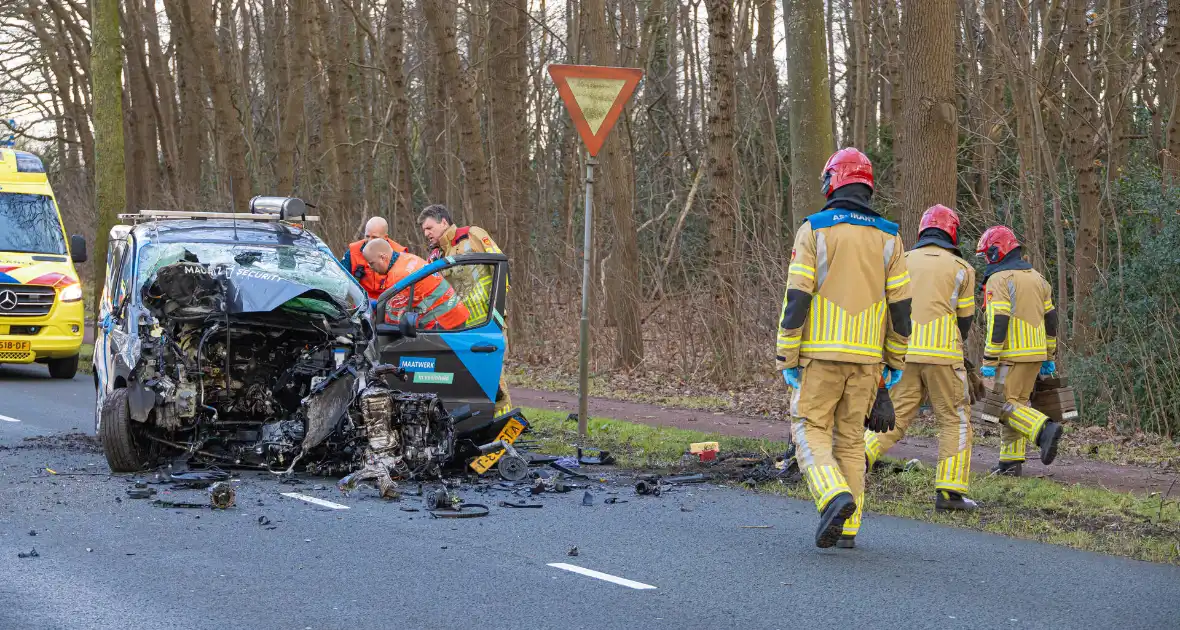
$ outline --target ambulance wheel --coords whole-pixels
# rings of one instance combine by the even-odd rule
[[[57,379],[62,379],[66,380],[73,379],[78,370],[79,364],[79,354],[74,356],[62,359],[51,359],[47,361],[50,377]]]
[[[136,472],[141,470],[144,460],[140,450],[135,443],[126,390],[121,388],[112,391],[107,397],[103,404],[98,434],[105,456],[113,473]]]

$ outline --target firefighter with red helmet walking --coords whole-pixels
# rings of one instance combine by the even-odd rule
[[[974,299],[975,271],[963,258],[958,246],[959,217],[954,209],[936,204],[925,212],[920,222],[918,240],[913,249],[906,254],[906,263],[913,280],[912,325],[904,375],[890,394],[896,417],[896,427],[883,435],[865,430],[864,439],[869,467],[904,436],[927,395],[939,425],[939,462],[935,480],[936,510],[975,510],[977,504],[967,497],[970,468],[972,436],[968,403],[968,375],[965,367],[964,346],[972,324],[975,308]]]
[[[793,391],[791,401],[792,433],[797,459],[821,516],[815,539],[817,547],[851,546],[859,528],[864,489],[865,453],[862,432],[881,379],[891,388],[902,378],[910,331],[910,280],[898,227],[872,210],[873,179],[871,161],[857,149],[847,147],[831,156],[823,171],[823,191],[828,200],[821,211],[808,217],[796,233],[776,344],[776,365]]]
[[[995,226],[986,230],[978,241],[977,251],[986,261],[984,306],[987,317],[987,332],[981,376],[995,379],[996,387],[1003,386],[1006,402],[999,420],[1003,423],[1000,461],[993,473],[1020,476],[1029,439],[1039,447],[1041,462],[1048,465],[1054,460],[1063,430],[1062,426],[1030,406],[1029,401],[1038,375],[1050,376],[1056,372],[1055,360],[1058,319],[1048,282],[1022,257],[1021,246],[1012,230],[1005,226]]]

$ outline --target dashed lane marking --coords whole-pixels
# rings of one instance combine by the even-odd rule
[[[351,507],[344,505],[302,494],[293,492],[287,492],[285,493],[281,493],[281,495],[324,507],[337,510],[345,510]]]
[[[20,420],[19,419],[3,415],[0,415],[0,421],[13,422],[20,422]]]
[[[634,589],[639,590],[647,590],[656,589],[657,587],[647,584],[619,577],[593,570],[577,566],[564,563],[549,563],[548,566],[568,571]]]

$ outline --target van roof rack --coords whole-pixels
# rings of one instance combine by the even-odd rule
[[[242,221],[296,223],[311,222],[320,222],[320,216],[305,216],[295,220],[283,220],[279,214],[261,213],[194,212],[190,211],[156,210],[142,210],[137,213],[121,214],[117,215],[120,221],[135,223],[162,220],[183,220],[216,219]]]

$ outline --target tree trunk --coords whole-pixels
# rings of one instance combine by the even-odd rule
[[[1046,271],[1043,242],[1045,207],[1041,171],[1039,164],[1037,145],[1040,128],[1034,124],[1034,111],[1038,106],[1035,86],[1031,81],[1033,68],[1031,58],[1032,31],[1025,12],[1010,5],[1006,24],[1013,53],[1007,65],[1016,119],[1015,139],[1019,161],[1020,208],[1022,223],[1022,241],[1027,258],[1039,271]]]
[[[396,223],[404,220],[411,224],[416,221],[413,205],[412,167],[410,148],[411,136],[408,126],[410,106],[406,91],[405,52],[405,0],[389,0],[386,7],[385,62],[386,80],[393,109],[390,121],[391,134],[394,145],[394,170],[391,188],[392,195],[390,213]],[[418,225],[413,225],[413,232],[418,233]]]
[[[276,172],[277,186],[276,195],[295,195],[295,171],[298,136],[304,123],[305,99],[309,78],[306,73],[311,64],[308,45],[316,16],[310,0],[293,0],[290,9],[289,20],[292,24],[294,37],[288,49],[292,57],[287,63],[289,74],[286,99],[282,107],[281,123],[277,140]]]
[[[192,27],[190,32],[213,98],[214,126],[221,153],[225,156],[227,171],[222,182],[222,190],[232,190],[232,206],[224,209],[236,212],[246,212],[251,194],[250,179],[246,164],[246,144],[243,135],[244,129],[240,115],[234,103],[231,79],[224,66],[214,34],[216,29],[211,5],[204,2],[186,3],[190,10]]]
[[[736,249],[735,236],[739,201],[736,176],[735,133],[735,104],[736,95],[733,38],[733,8],[730,0],[709,0],[707,4],[710,38],[709,46],[711,87],[708,152],[710,168],[710,195],[708,210],[713,277],[713,300],[714,316],[710,318],[716,370],[723,380],[740,376],[739,371],[734,369],[738,341],[737,332],[743,323],[737,320],[740,311],[735,283],[740,282],[741,270]]]
[[[474,87],[469,77],[462,71],[457,47],[455,22],[452,3],[447,0],[423,0],[427,21],[440,57],[440,79],[443,85],[450,86],[451,100],[458,112],[460,128],[461,155],[469,190],[468,213],[472,223],[486,223],[494,208]]]
[[[925,209],[935,204],[956,205],[957,117],[954,81],[955,59],[954,53],[956,13],[954,0],[905,0],[902,15],[901,37],[906,88],[903,93],[902,134],[897,152],[901,157],[899,172],[902,235],[907,240],[916,238],[920,218]]]
[[[774,247],[784,236],[783,207],[781,191],[782,171],[777,130],[779,115],[778,109],[779,99],[778,74],[774,56],[775,0],[759,0],[757,15],[756,63],[758,68],[760,98],[756,101],[761,129],[759,136],[765,169],[760,181],[760,199],[765,212],[764,229],[770,232],[762,235],[766,247]]]
[[[186,0],[166,0],[165,4],[170,26],[170,33],[175,51],[177,85],[180,109],[180,126],[177,143],[178,161],[178,205],[183,209],[190,209],[194,204],[201,190],[201,167],[205,153],[205,135],[201,130],[204,107],[201,91],[202,67],[192,34],[191,14]]]
[[[598,158],[602,165],[600,185],[595,188],[602,193],[601,217],[610,217],[612,244],[606,270],[609,318],[616,327],[616,359],[618,368],[629,369],[639,365],[644,355],[640,310],[641,288],[639,277],[639,254],[634,212],[634,163],[628,138],[629,112],[627,108],[608,138]],[[610,66],[617,65],[618,54],[604,0],[584,0],[587,33],[586,42],[592,64]]]
[[[1084,3],[1067,3],[1066,12],[1067,29],[1064,46],[1068,59],[1069,76],[1066,81],[1067,102],[1071,112],[1068,136],[1069,156],[1075,173],[1079,211],[1078,230],[1075,236],[1075,303],[1078,312],[1074,321],[1075,337],[1079,327],[1089,326],[1090,319],[1084,300],[1088,297],[1098,279],[1097,254],[1099,231],[1101,227],[1100,193],[1095,160],[1096,154],[1093,139],[1096,135],[1094,123],[1095,106],[1091,96],[1090,86],[1091,70],[1088,55],[1088,30]]]
[[[806,217],[822,208],[825,199],[821,189],[820,177],[827,160],[835,147],[829,86],[828,61],[826,57],[824,10],[823,0],[783,0],[787,50],[787,95],[789,111],[790,141],[790,189],[793,226],[799,226]]]
[[[126,112],[132,132],[134,160],[131,171],[137,176],[129,179],[128,204],[136,208],[154,208],[161,182],[157,148],[157,123],[155,93],[144,49],[146,37],[142,22],[142,8],[137,0],[130,0],[126,5],[125,35],[123,39],[127,70],[125,78],[130,88],[131,110]],[[132,190],[136,191],[135,197],[130,194]]]
[[[96,311],[101,299],[106,271],[106,258],[110,231],[117,221],[117,214],[125,210],[125,182],[123,134],[122,89],[123,56],[121,50],[119,7],[119,0],[93,0],[92,5],[91,25],[93,38],[91,68],[92,89],[94,97],[94,124],[96,132],[96,156],[99,160],[94,164],[95,178],[97,221],[94,252],[94,276],[92,302]]]
[[[996,223],[996,218],[991,199],[991,181],[1003,119],[1002,103],[1004,86],[1001,65],[1000,42],[998,34],[1004,25],[1001,21],[1001,0],[983,0],[983,26],[984,46],[981,77],[983,87],[982,112],[979,134],[980,147],[979,170],[976,193],[979,200],[981,214],[989,224]]]
[[[144,4],[141,15],[146,37],[151,68],[150,76],[156,88],[158,134],[163,152],[162,164],[172,204],[175,205],[179,199],[178,149],[176,133],[179,123],[175,102],[176,86],[173,76],[162,51],[155,2],[151,0],[142,0]]]
[[[1169,74],[1168,89],[1166,93],[1168,106],[1164,145],[1165,149],[1162,167],[1165,184],[1169,186],[1180,186],[1180,2],[1169,2],[1167,6],[1167,19],[1164,38],[1163,66]]]
[[[332,136],[332,144],[326,149],[334,153],[335,174],[338,205],[331,220],[345,239],[352,239],[351,233],[359,230],[364,220],[354,201],[355,189],[355,165],[348,126],[349,116],[347,106],[350,96],[347,89],[348,63],[350,58],[351,42],[346,29],[325,0],[318,0],[320,20],[319,24],[325,49],[327,84],[327,95],[326,112]]]
[[[863,151],[868,150],[869,82],[871,67],[869,60],[869,42],[866,0],[851,0],[851,18],[849,24],[853,49],[849,55],[851,77],[849,83],[852,88],[852,109],[845,114],[851,118],[851,144]]]
[[[888,130],[888,147],[893,157],[893,162],[890,168],[884,172],[876,172],[878,187],[889,191],[894,198],[898,196],[892,193],[897,184],[897,173],[903,160],[896,150],[902,133],[901,127],[903,82],[901,70],[900,22],[897,4],[898,0],[882,0],[882,19],[884,26],[886,40],[884,44],[886,48],[884,73],[887,87],[882,96],[882,108],[888,110],[888,116],[883,115],[882,126]]]

